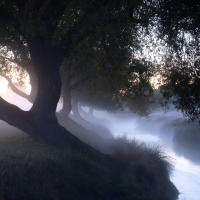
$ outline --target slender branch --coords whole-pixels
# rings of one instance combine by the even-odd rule
[[[89,76],[85,76],[82,80],[70,86],[70,92],[76,89],[82,84],[83,84],[91,78]],[[95,78],[95,77],[94,76],[94,78]]]
[[[80,82],[78,82],[70,86],[70,92],[76,89],[80,86]]]
[[[17,88],[13,83],[11,79],[7,76],[1,73],[0,72],[0,76],[4,77],[8,82],[9,85],[12,91],[22,97],[27,99],[29,102],[33,103],[31,97],[30,99],[30,95],[27,94]]]
[[[103,71],[102,71],[96,75],[92,76],[92,79],[90,76],[86,76],[80,81],[70,86],[70,92],[76,89],[82,84],[83,84],[89,80],[93,80],[97,78],[102,75],[103,75]]]

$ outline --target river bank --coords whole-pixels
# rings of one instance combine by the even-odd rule
[[[22,133],[19,134],[2,136],[0,143],[0,163],[1,167],[0,180],[0,199],[4,200],[9,199],[17,200],[20,199],[38,200],[42,199],[57,200],[67,199],[72,200],[90,200],[94,199],[115,200],[131,199],[140,200],[161,200],[159,199],[171,200],[177,198],[178,192],[175,187],[168,178],[170,171],[170,163],[161,156],[159,149],[150,151],[141,146],[137,143],[130,143],[123,149],[116,151],[114,158],[104,155],[100,153],[95,155],[88,152],[81,152],[75,153],[68,150],[57,149],[53,147],[40,143],[34,141]],[[126,143],[126,139],[120,139],[116,141],[122,145]],[[159,171],[154,167],[155,161],[159,166]],[[135,150],[136,154],[130,153],[130,147]],[[137,153],[138,158],[134,157]]]

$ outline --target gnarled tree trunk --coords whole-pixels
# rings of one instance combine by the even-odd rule
[[[59,70],[63,57],[63,52],[55,47],[53,47],[47,41],[42,38],[37,38],[32,41],[28,43],[32,61],[35,69],[36,75],[38,78],[38,88],[36,97],[32,107],[31,107],[30,111],[24,111],[19,108],[18,107],[7,102],[0,97],[0,119],[8,123],[9,124],[18,128],[35,138],[43,140],[51,144],[64,147],[69,147],[74,149],[78,149],[89,148],[89,146],[84,143],[70,133],[59,124],[56,117],[55,113],[57,104],[59,100],[61,91],[61,82]]]
[[[72,120],[73,118],[77,123],[86,128],[90,130],[94,129],[93,128],[92,124],[82,117],[79,112],[78,99],[73,99],[72,104],[72,108],[73,116],[71,116]]]
[[[82,118],[79,112],[78,107],[78,100],[77,99],[73,99],[72,104],[72,110],[74,117],[80,119],[78,118]]]

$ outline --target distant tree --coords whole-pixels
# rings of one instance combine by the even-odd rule
[[[173,0],[168,0],[166,1],[158,1],[160,6],[160,10],[162,13],[159,20],[161,24],[160,37],[163,37],[166,45],[166,53],[163,57],[162,64],[158,67],[162,69],[163,81],[163,86],[161,87],[161,91],[165,100],[168,102],[172,102],[178,110],[179,110],[192,121],[196,120],[200,122],[200,53],[200,25],[199,21],[200,11],[200,1],[185,1],[181,0],[177,1]]]
[[[64,73],[63,79],[65,83],[62,88],[67,87],[63,92],[63,98],[64,102],[63,107],[64,109],[64,103],[67,107],[71,106],[67,103],[70,102],[65,100],[69,99],[69,94],[73,89],[73,98],[80,99],[80,92],[85,91],[85,94],[82,95],[82,97],[87,95],[86,90],[91,92],[96,90],[96,92],[105,89],[104,94],[108,93],[108,86],[111,86],[110,82],[114,83],[114,77],[118,73],[119,77],[119,72],[125,70],[128,66],[127,64],[130,60],[130,48],[127,46],[122,49],[121,43],[115,43],[114,45],[110,45],[111,38],[105,35],[105,33],[101,33],[103,34],[101,38],[94,35],[89,37],[87,37],[74,47],[73,51],[71,51],[69,59],[66,59],[62,70]],[[119,86],[112,84],[112,92],[118,88]],[[127,39],[122,38],[121,41],[125,44]],[[86,85],[90,85],[90,88],[86,89]],[[100,99],[105,98],[99,94]],[[93,94],[90,99],[95,98]],[[107,84],[106,88],[103,84],[106,85]],[[77,92],[74,92],[75,88]],[[69,111],[71,109],[66,109]]]
[[[112,112],[121,109],[125,106],[130,108],[139,114],[142,115],[146,114],[150,104],[149,98],[152,91],[151,85],[149,81],[152,74],[152,66],[149,62],[145,62],[145,60],[133,59],[133,52],[137,50],[137,47],[127,48],[121,49],[120,44],[115,44],[115,47],[111,46],[105,47],[105,45],[99,47],[94,41],[87,38],[78,45],[72,54],[72,56],[65,62],[65,69],[67,76],[67,80],[65,74],[64,79],[73,86],[68,88],[74,88],[69,92],[72,92],[72,98],[75,100],[72,109],[78,106],[78,100],[82,105],[86,105],[96,109],[107,110]],[[141,106],[144,100],[146,105]],[[65,92],[70,90],[65,90],[64,93],[69,97]],[[67,100],[66,105],[70,106]],[[122,94],[123,90],[127,92]],[[74,112],[77,113],[78,109]],[[77,73],[78,70],[81,73]],[[137,95],[135,94],[137,89]]]
[[[153,66],[148,62],[144,62],[137,60],[133,60],[131,63],[119,71],[111,72],[107,71],[106,75],[97,77],[88,81],[76,90],[72,92],[72,97],[77,100],[80,101],[81,105],[89,106],[98,110],[106,110],[112,112],[119,110],[123,110],[124,108],[128,108],[134,112],[140,115],[147,115],[149,109],[153,102],[153,89],[151,84],[150,79],[153,73],[151,71]]]
[[[168,66],[167,61],[164,66],[165,67],[165,71],[163,73],[163,78],[164,76],[163,84],[165,84],[161,86],[161,93],[163,94],[164,100],[168,103],[172,103],[174,104],[176,109],[180,110],[184,115],[188,117],[189,120],[194,121],[199,121],[200,123],[200,80],[199,61],[200,63],[199,57],[195,55],[193,58],[182,59],[180,57],[175,60],[173,59],[177,57],[175,57],[170,59],[170,66],[169,64]]]
[[[142,116],[147,116],[149,113],[153,103],[153,90],[154,90],[153,86],[151,82],[151,79],[154,75],[154,66],[152,62],[143,60],[133,59],[131,64],[126,73],[127,80],[125,81],[124,82],[123,86],[121,89],[121,93],[120,98],[123,103],[123,106],[128,108],[134,112]]]

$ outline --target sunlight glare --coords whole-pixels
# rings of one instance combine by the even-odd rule
[[[8,82],[6,79],[1,77],[0,80],[0,93],[6,93],[7,92]]]
[[[28,75],[27,75],[24,82],[25,82],[25,86],[26,90],[28,93],[29,95],[31,91],[30,79]]]
[[[156,76],[152,77],[150,81],[154,89],[158,89],[160,85],[161,86],[163,84],[162,77],[161,75],[154,75]]]

